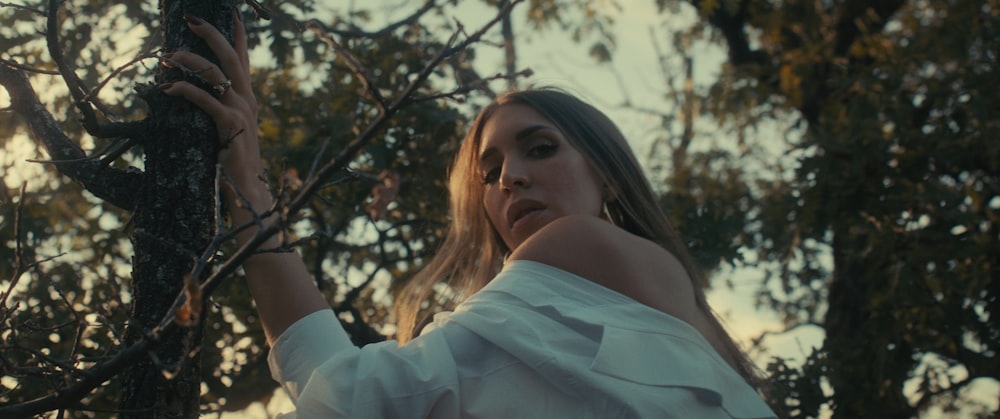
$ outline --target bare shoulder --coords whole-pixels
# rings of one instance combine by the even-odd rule
[[[546,264],[572,273],[612,289],[645,304],[684,319],[689,317],[687,311],[693,307],[693,288],[685,270],[677,258],[654,242],[630,233],[596,217],[581,215],[562,217],[545,226],[520,245],[511,256],[511,260],[530,260]]]

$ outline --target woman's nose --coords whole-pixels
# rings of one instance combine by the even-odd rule
[[[516,187],[522,188],[526,188],[530,187],[528,172],[527,168],[522,164],[508,160],[503,164],[502,171],[500,178],[500,184],[502,189],[507,190],[511,190]]]

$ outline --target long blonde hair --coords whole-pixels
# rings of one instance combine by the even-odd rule
[[[483,186],[480,180],[477,155],[484,125],[499,108],[510,103],[529,106],[557,126],[572,145],[581,152],[617,199],[607,205],[609,214],[615,224],[631,233],[655,242],[680,260],[693,284],[697,306],[706,314],[724,342],[723,357],[752,385],[759,385],[757,370],[728,334],[708,305],[703,289],[703,278],[682,241],[659,206],[657,198],[622,133],[608,117],[592,106],[571,95],[556,89],[543,88],[510,92],[498,97],[478,114],[466,136],[453,162],[449,182],[451,219],[446,237],[436,254],[421,271],[417,273],[401,291],[395,309],[398,322],[398,339],[402,344],[414,336],[423,312],[422,304],[435,296],[435,284],[446,283],[452,293],[440,305],[450,307],[482,288],[499,272],[504,256],[509,250],[490,223],[483,206]]]

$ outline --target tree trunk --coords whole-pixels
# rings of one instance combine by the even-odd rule
[[[876,417],[883,418],[909,418],[917,413],[909,404],[900,386],[913,366],[912,349],[906,342],[895,342],[890,331],[880,330],[879,325],[892,324],[878,318],[892,315],[887,303],[874,302],[872,296],[876,287],[885,286],[886,279],[878,276],[884,270],[875,265],[879,262],[865,256],[875,244],[871,234],[864,234],[863,220],[845,220],[836,224],[833,244],[834,272],[829,293],[829,305],[824,324],[826,332],[824,347],[827,357],[828,378],[833,389],[834,418]]]
[[[215,167],[218,142],[212,121],[202,112],[182,99],[167,97],[157,89],[149,89],[141,95],[150,107],[150,133],[143,140],[145,156],[145,175],[132,222],[132,242],[134,247],[132,293],[132,313],[123,344],[130,345],[141,339],[161,321],[182,289],[184,280],[215,233]],[[176,327],[163,334],[151,355],[128,369],[124,375],[121,403],[122,417],[182,417],[195,418],[199,416],[200,374],[198,350],[202,339],[201,321],[190,327]],[[189,31],[182,17],[186,12],[200,17],[231,35],[233,0],[161,1],[164,51],[190,50],[214,60],[206,45]],[[179,70],[160,67],[156,76],[157,84],[190,78]]]

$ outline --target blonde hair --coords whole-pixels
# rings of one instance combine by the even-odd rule
[[[680,260],[693,284],[697,306],[706,314],[724,342],[725,349],[721,355],[752,385],[759,385],[759,378],[753,365],[728,334],[708,305],[703,289],[703,278],[682,241],[659,206],[657,198],[622,133],[608,117],[594,107],[567,93],[550,88],[509,92],[497,98],[479,113],[467,134],[453,162],[449,182],[451,219],[446,237],[435,256],[402,290],[395,308],[398,321],[398,340],[403,344],[416,334],[424,302],[436,297],[434,286],[445,282],[454,292],[439,303],[444,307],[451,307],[486,285],[500,270],[504,256],[509,250],[490,223],[483,206],[483,186],[478,174],[478,155],[483,127],[496,110],[505,105],[516,104],[529,106],[557,126],[572,145],[581,152],[616,199],[608,204],[609,215],[615,224],[629,232],[657,243]]]

